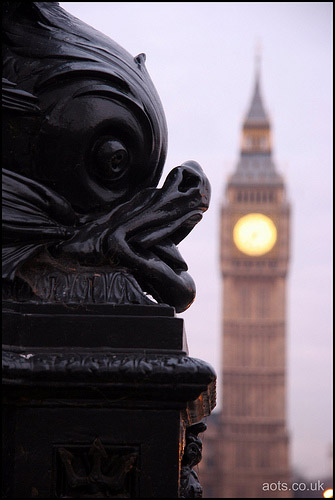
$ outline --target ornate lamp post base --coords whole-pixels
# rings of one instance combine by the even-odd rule
[[[201,460],[201,443],[197,436],[206,426],[200,422],[203,417],[209,415],[215,403],[215,375],[212,368],[205,362],[188,357],[182,319],[174,317],[173,308],[165,306],[94,306],[81,310],[75,307],[57,305],[12,305],[8,302],[4,309],[5,333],[6,345],[3,352],[4,368],[4,498],[28,498],[32,497],[87,498],[171,498],[201,496],[201,488],[192,467]]]

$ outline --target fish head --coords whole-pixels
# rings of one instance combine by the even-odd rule
[[[5,122],[7,144],[11,153],[5,167],[23,174],[50,187],[66,198],[78,212],[82,213],[110,209],[143,188],[157,186],[165,160],[167,145],[167,128],[163,108],[156,90],[146,69],[144,53],[134,57],[112,39],[73,16],[60,7],[57,2],[7,2],[3,12],[3,76],[10,85],[15,86],[17,98],[13,101],[13,90],[8,88],[7,111]]]
[[[165,160],[167,147],[166,128],[163,110],[143,105],[140,100],[132,95],[127,95],[104,79],[81,78],[73,82],[67,82],[59,88],[54,87],[40,96],[40,100],[46,112],[37,139],[34,162],[38,180],[51,187],[70,202],[74,209],[80,213],[89,213],[99,210],[111,209],[147,187],[155,187],[159,181]]]

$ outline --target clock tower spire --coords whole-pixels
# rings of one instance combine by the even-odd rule
[[[241,138],[240,157],[235,171],[230,178],[227,187],[240,185],[241,186],[262,185],[284,187],[282,178],[276,169],[272,157],[272,145],[271,124],[270,119],[264,104],[261,90],[260,71],[260,56],[256,55],[256,63],[255,80],[251,102],[243,121]]]
[[[258,64],[252,98],[243,122],[240,154],[235,170],[227,181],[221,216],[221,270],[223,282],[222,412],[220,425],[221,433],[220,456],[222,484],[219,496],[226,498],[249,498],[290,497],[289,491],[266,491],[266,484],[282,482],[289,484],[288,436],[286,426],[286,281],[289,258],[289,222],[290,208],[286,196],[284,180],[277,170],[272,157],[271,123],[263,102]]]
[[[260,55],[256,53],[256,71],[253,95],[250,106],[243,123],[241,151],[245,153],[271,153],[271,140],[270,121],[264,106],[261,93],[260,76]]]

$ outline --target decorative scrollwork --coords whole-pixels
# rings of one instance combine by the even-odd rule
[[[197,475],[193,468],[201,461],[202,455],[202,443],[198,435],[206,430],[207,427],[205,423],[201,422],[186,428],[185,445],[184,453],[181,464],[180,491],[180,498],[202,498],[202,489]]]

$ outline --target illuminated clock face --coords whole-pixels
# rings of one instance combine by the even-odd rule
[[[268,217],[260,213],[250,213],[240,218],[235,225],[233,231],[233,240],[239,250],[248,255],[253,256],[260,256],[270,251],[273,247],[277,239],[277,230],[273,221]]]

